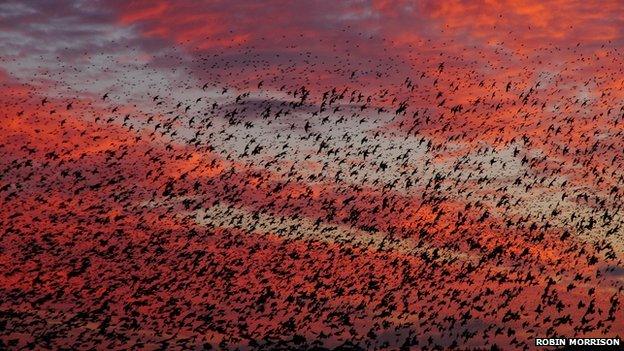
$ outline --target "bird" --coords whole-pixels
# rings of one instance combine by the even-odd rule
[[[7,35],[17,32],[25,39],[18,53],[9,49],[1,63],[0,212],[1,349],[44,348],[275,349],[358,350],[533,349],[532,339],[560,335],[617,335],[622,329],[622,190],[622,60],[617,42],[582,34],[580,46],[544,27],[518,23],[513,9],[457,7],[463,18],[490,18],[475,29],[447,8],[423,11],[380,4],[361,4],[362,10],[304,4],[264,8],[261,16],[235,1],[206,7],[194,3],[178,7],[119,4],[110,8],[60,3],[55,11],[43,5],[17,6],[4,17],[8,24],[43,21],[44,25],[15,26]],[[585,10],[575,3],[553,12],[555,20],[569,8]],[[81,18],[92,18],[98,25],[87,30]],[[54,21],[60,12],[71,14],[71,21]],[[221,18],[217,27],[207,26],[205,18]],[[410,31],[422,22],[428,30]],[[310,21],[300,20],[302,11],[310,15]],[[579,25],[600,26],[601,20]]]

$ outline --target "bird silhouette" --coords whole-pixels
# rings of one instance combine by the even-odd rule
[[[583,37],[580,45],[567,43],[569,19],[531,27],[497,6],[478,12],[466,5],[456,5],[464,17],[443,6],[424,6],[420,15],[410,6],[328,4],[252,5],[237,1],[211,4],[115,4],[8,5],[5,19],[21,36],[1,53],[0,170],[0,290],[0,349],[106,349],[361,350],[534,349],[534,337],[623,336],[622,310],[623,158],[622,56],[619,42]],[[429,27],[403,31],[406,19],[422,17]]]

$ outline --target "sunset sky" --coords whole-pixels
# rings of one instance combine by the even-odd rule
[[[624,72],[624,3],[611,1],[2,1],[0,10],[0,349],[176,348],[183,349],[389,349],[533,349],[535,337],[624,337],[622,312],[624,233]]]

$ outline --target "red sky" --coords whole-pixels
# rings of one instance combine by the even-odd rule
[[[0,308],[0,349],[109,347],[251,349],[333,347],[348,345],[362,349],[534,348],[533,338],[549,336],[622,337],[623,248],[623,140],[622,3],[604,1],[500,2],[486,1],[312,1],[308,2],[184,1],[11,1],[0,4]]]

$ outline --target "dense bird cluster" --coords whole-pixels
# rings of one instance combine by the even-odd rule
[[[280,61],[239,45],[220,55],[196,56],[189,68],[161,74],[159,64],[119,65],[114,80],[75,93],[41,90],[36,85],[3,78],[0,151],[0,349],[180,348],[207,349],[411,349],[436,350],[476,347],[490,349],[530,349],[533,337],[569,336],[623,336],[622,297],[623,172],[623,119],[621,53],[607,48],[603,57],[585,57],[575,48],[544,48],[568,58],[539,72],[529,69],[538,56],[504,55],[486,68],[461,56],[445,54],[445,45],[428,43],[436,55],[410,50],[409,59],[423,63],[418,70],[391,54],[376,66],[338,55],[332,59],[289,48],[295,59]],[[582,82],[577,72],[598,62],[611,62]],[[46,76],[61,86],[74,71],[67,65],[60,76]],[[173,63],[180,58],[173,54],[159,59]]]

